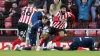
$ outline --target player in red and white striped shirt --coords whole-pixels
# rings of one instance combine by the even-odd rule
[[[31,26],[31,20],[34,13],[34,12],[39,11],[44,11],[44,9],[38,9],[32,8],[33,3],[29,3],[28,7],[24,7],[22,10],[21,16],[18,22],[18,25],[19,35],[18,39],[14,40],[12,43],[13,45],[12,50],[14,50],[14,46],[17,44],[19,44],[23,41],[26,36],[26,31],[27,33],[28,26]]]
[[[54,20],[53,26],[54,28],[63,29],[65,28],[65,24],[67,21],[68,19],[68,21],[71,20],[72,17],[72,19],[75,23],[75,17],[72,13],[68,12],[65,12],[64,15],[62,11],[63,9],[57,13],[55,16],[53,22]],[[64,8],[64,10],[65,10],[65,9]],[[70,19],[70,17],[71,17],[71,18]]]
[[[24,7],[22,10],[21,16],[18,22],[21,23],[19,22],[29,24],[31,20],[32,16],[34,13],[35,11],[36,13],[36,9],[32,7]]]
[[[75,16],[72,13],[66,11],[66,5],[63,5],[60,7],[61,10],[54,16],[54,18],[53,18],[53,27],[50,28],[49,32],[46,37],[44,37],[44,39],[41,40],[40,46],[42,46],[42,44],[45,42],[45,43],[48,43],[46,40],[48,39],[48,37],[50,37],[51,35],[54,35],[55,33],[58,33],[58,36],[50,42],[49,43],[55,42],[56,41],[60,40],[64,36],[64,28],[65,28],[65,24],[67,22],[67,20],[71,19],[72,18],[73,20],[75,20]],[[37,48],[38,51],[40,47]],[[70,17],[72,17],[70,18]],[[46,42],[45,41],[46,41]]]

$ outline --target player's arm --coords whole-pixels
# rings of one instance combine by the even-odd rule
[[[32,22],[28,23],[28,25],[31,29],[33,25],[32,26]]]
[[[53,18],[53,22],[59,22],[60,20],[59,21],[60,13],[58,11],[55,16]]]
[[[36,9],[37,12],[41,12],[46,11],[45,9]]]

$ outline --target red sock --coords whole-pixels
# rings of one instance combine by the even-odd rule
[[[12,42],[13,46],[12,49],[13,51],[16,44],[20,44],[21,42],[21,40],[19,39],[17,39]]]
[[[42,46],[43,44],[46,40],[47,39],[43,38],[42,39],[39,46]]]
[[[51,41],[54,42],[59,41],[62,37],[61,36],[57,36],[56,38]]]

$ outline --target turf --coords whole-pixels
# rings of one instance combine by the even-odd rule
[[[100,51],[0,51],[0,56],[100,56]]]

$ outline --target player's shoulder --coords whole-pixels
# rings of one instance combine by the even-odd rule
[[[66,12],[66,14],[73,14],[70,12]]]

